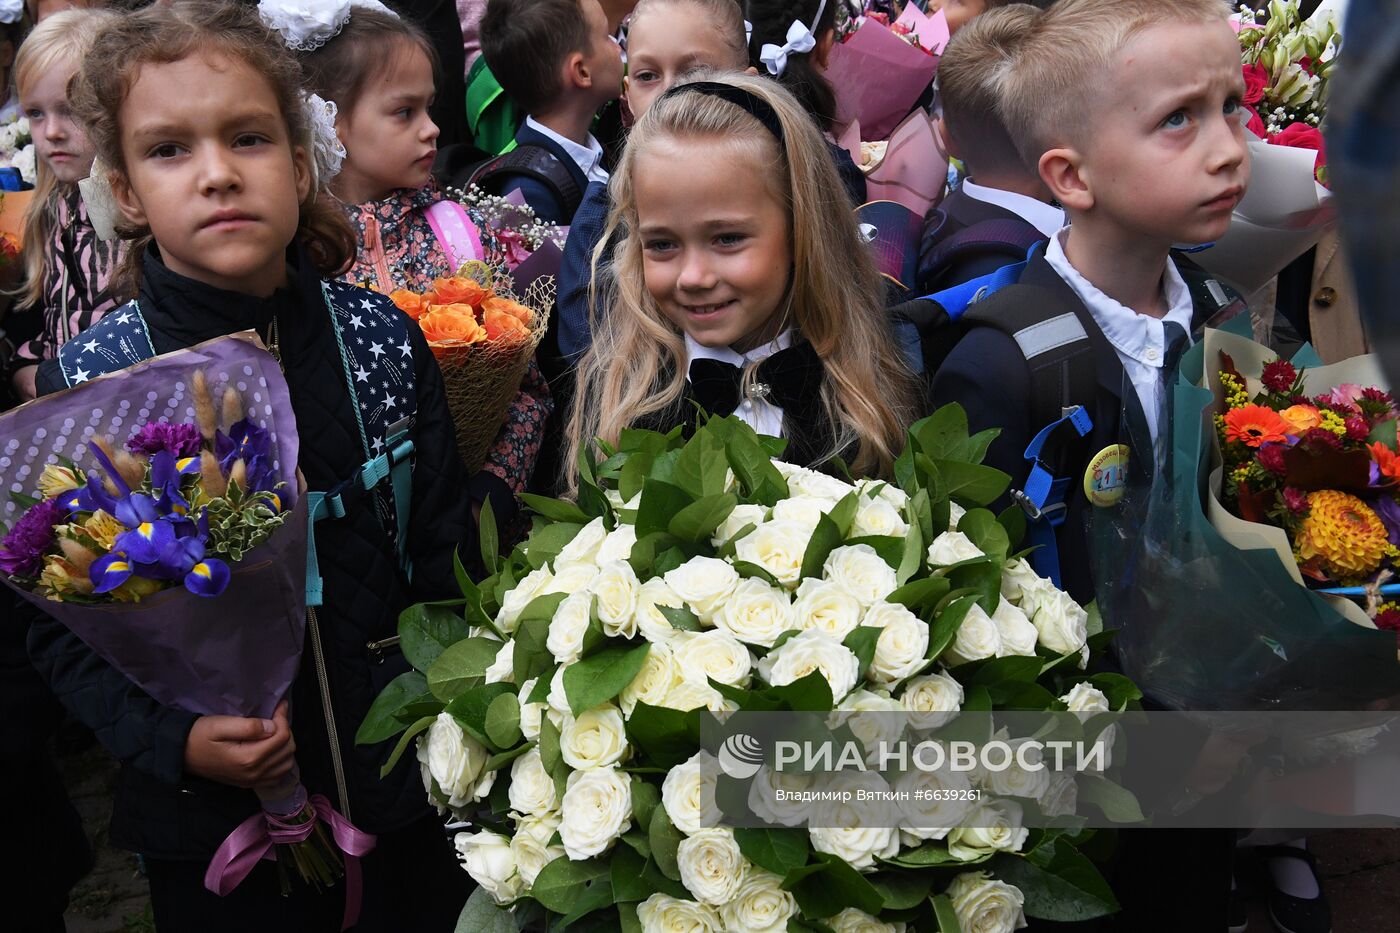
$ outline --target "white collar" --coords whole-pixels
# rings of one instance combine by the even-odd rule
[[[968,196],[980,201],[1006,209],[1032,224],[1047,238],[1053,238],[1065,224],[1065,216],[1062,209],[1019,193],[978,185],[970,179],[962,181],[962,188]]]
[[[684,335],[688,369],[689,362],[698,359],[708,359],[726,363],[741,368],[749,364],[759,362],[792,345],[792,330],[789,328],[780,333],[774,340],[742,354],[729,347],[710,348],[699,344],[688,334]]]
[[[1192,331],[1193,303],[1189,289],[1170,257],[1165,265],[1162,283],[1168,311],[1161,319],[1138,313],[1107,295],[1087,279],[1072,265],[1064,251],[1063,241],[1070,227],[1066,227],[1059,234],[1051,237],[1045,253],[1046,260],[1077,294],[1116,351],[1146,365],[1159,367],[1165,350],[1163,325],[1167,320],[1178,324],[1189,337]]]
[[[590,133],[587,138],[587,145],[581,145],[561,135],[528,115],[524,124],[555,142],[568,154],[585,176],[589,176],[590,180],[607,180],[607,173],[601,166],[604,153],[601,144]],[[601,179],[593,177],[601,172]]]

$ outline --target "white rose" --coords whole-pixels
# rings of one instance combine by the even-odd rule
[[[770,648],[781,633],[798,627],[786,592],[758,579],[743,579],[715,614],[714,619],[717,628],[728,632],[742,642]]]
[[[916,846],[926,840],[941,840],[964,821],[974,805],[969,798],[973,787],[967,773],[953,770],[946,765],[936,771],[915,766],[902,773],[893,788],[904,795],[899,804],[901,837],[906,844]],[[934,759],[930,750],[919,751],[920,759],[931,763]]]
[[[873,761],[883,747],[893,747],[901,738],[904,728],[904,717],[885,714],[902,712],[900,705],[886,694],[863,689],[853,691],[837,704],[836,710],[827,717],[827,724],[834,729],[843,724],[848,727],[867,752],[867,762]]]
[[[637,539],[635,525],[619,523],[617,527],[605,537],[595,556],[597,564],[601,567],[605,567],[609,563],[628,560]]]
[[[565,762],[572,768],[579,771],[612,766],[625,758],[628,750],[624,721],[621,711],[609,703],[585,711],[577,717],[565,716],[560,738],[560,751]]]
[[[596,556],[608,533],[600,516],[583,526],[571,541],[563,547],[557,556],[554,564],[556,572],[570,565],[579,564],[596,564]]]
[[[955,502],[950,501],[950,506],[949,531],[956,531],[966,513],[966,509]]]
[[[1024,612],[1006,598],[1001,598],[996,609],[991,618],[999,633],[1002,647],[999,656],[1034,656],[1038,632]]]
[[[983,552],[963,533],[955,531],[949,531],[938,535],[928,549],[927,558],[931,566],[942,567],[985,556]]]
[[[417,757],[421,765],[425,787],[431,792],[433,781],[447,797],[446,806],[458,808],[483,797],[490,791],[496,772],[483,772],[490,753],[483,745],[465,733],[452,715],[444,711],[440,713],[423,737],[418,740]]]
[[[929,648],[929,626],[902,605],[879,602],[869,608],[861,625],[881,629],[867,676],[872,682],[888,686],[913,675],[927,663],[926,655]]]
[[[1008,933],[1028,926],[1023,910],[1024,896],[1015,886],[994,879],[986,872],[967,872],[954,877],[947,891],[961,928],[966,933]]]
[[[785,933],[789,919],[799,911],[793,895],[781,887],[782,877],[753,866],[731,901],[720,907],[720,915],[727,933]]]
[[[714,547],[719,547],[750,525],[758,526],[767,519],[767,509],[760,505],[750,504],[739,504],[734,509],[718,527],[711,538],[711,542]]]
[[[1067,706],[1069,711],[1078,713],[1081,722],[1086,721],[1096,714],[1112,711],[1110,703],[1105,693],[1085,682],[1074,685],[1070,692],[1060,698]],[[1104,727],[1095,740],[1095,746],[1103,746],[1104,751],[1103,760],[1104,768],[1110,767],[1112,757],[1112,749],[1116,736],[1116,725],[1111,724]]]
[[[660,705],[666,708],[682,711],[702,709],[718,712],[733,708],[732,704],[721,694],[708,684],[692,680],[682,679],[675,683]]]
[[[699,902],[716,906],[722,905],[733,898],[744,880],[748,867],[730,828],[702,828],[681,841],[677,853],[677,862],[682,883]]]
[[[513,660],[514,644],[511,640],[501,645],[493,662],[484,673],[484,683],[513,682]]]
[[[520,726],[525,739],[532,742],[537,741],[539,734],[541,714],[547,707],[547,703],[529,702],[528,698],[533,692],[539,678],[531,678],[522,686],[517,696],[520,706]]]
[[[910,500],[909,495],[897,486],[881,480],[864,478],[856,481],[856,488],[863,498],[869,498],[872,490],[878,490],[876,496],[898,510],[904,509]]]
[[[589,587],[596,600],[597,612],[605,634],[611,637],[633,638],[637,631],[636,614],[640,584],[634,571],[628,562],[619,560],[604,565]]]
[[[651,644],[642,666],[637,675],[619,696],[619,703],[626,715],[630,716],[638,701],[654,707],[661,706],[669,692],[682,679],[674,664],[673,651],[664,643],[657,642]]]
[[[558,806],[554,782],[544,766],[538,747],[532,747],[529,751],[517,758],[511,765],[511,784],[508,789],[508,798],[511,811],[521,816],[543,817],[553,812]]]
[[[504,595],[502,606],[495,619],[496,626],[505,634],[513,633],[517,627],[520,615],[529,603],[538,596],[544,594],[554,576],[547,565],[530,572]]]
[[[763,765],[751,781],[748,797],[748,806],[755,816],[768,823],[791,827],[802,826],[806,821],[810,804],[789,796],[797,792],[811,790],[815,781],[810,775],[788,771],[775,771]],[[779,797],[778,791],[783,791],[783,797]]]
[[[896,573],[868,544],[840,546],[829,554],[823,566],[823,577],[843,587],[865,607],[888,596],[897,586]]]
[[[1025,559],[1018,558],[1008,562],[1003,569],[1001,584],[1001,594],[1004,599],[1008,599],[1020,606],[1024,591],[1040,586],[1042,579]]]
[[[683,679],[707,686],[709,678],[730,686],[747,686],[752,668],[752,657],[746,647],[726,631],[716,629],[699,633],[680,633],[672,642],[675,662]]]
[[[821,814],[813,820],[825,824],[808,829],[813,849],[840,857],[858,871],[874,871],[877,858],[889,858],[897,854],[900,844],[899,832],[894,828],[898,819],[892,804],[872,798],[857,801],[857,794],[862,790],[878,794],[888,794],[890,789],[879,774],[871,772],[842,772],[837,775],[840,785],[849,795],[847,800],[821,803]]]
[[[780,471],[785,473],[791,495],[828,499],[838,501],[853,492],[855,487],[850,484],[831,476],[803,467],[790,467],[786,464],[778,467]]]
[[[630,826],[632,806],[629,777],[613,768],[595,768],[585,771],[576,771],[569,776],[561,808],[561,823],[559,831],[564,849],[570,859],[581,860],[597,855],[608,849]]]
[[[542,591],[541,595],[554,593],[577,594],[587,592],[598,572],[598,568],[591,562],[565,565],[556,565],[556,572]]]
[[[722,929],[721,921],[714,908],[694,901],[674,898],[664,894],[655,893],[637,906],[637,913],[643,933],[719,933]]]
[[[907,535],[909,526],[904,520],[897,508],[884,499],[879,497],[872,500],[863,494],[860,499],[852,530],[853,536],[883,536],[902,537]]]
[[[661,797],[665,812],[677,829],[688,835],[698,832],[706,822],[713,824],[718,816],[714,799],[716,777],[713,758],[702,750],[686,761],[671,768],[662,784]]]
[[[988,787],[999,796],[1019,797],[1036,800],[1042,797],[1049,789],[1052,777],[1049,767],[1045,765],[1040,747],[1027,738],[1007,742],[1014,753],[1006,768],[999,770],[988,769],[986,779]],[[1025,759],[1029,767],[1022,767],[1020,759]],[[1022,746],[1027,746],[1024,752]]]
[[[37,166],[36,153],[33,143],[24,146],[13,157],[12,164],[20,173],[22,178],[26,183],[35,184],[37,177]]]
[[[561,664],[552,675],[546,701],[551,713],[566,714],[570,713],[571,709],[563,683],[564,670],[573,665]]]
[[[964,689],[960,682],[946,673],[938,672],[914,678],[907,683],[900,699],[901,707],[910,713],[909,717],[910,725],[916,730],[932,730],[940,727],[952,719],[961,708],[964,698]]]
[[[565,857],[563,846],[549,844],[560,825],[560,816],[556,813],[545,817],[523,819],[518,822],[515,832],[511,839],[511,848],[520,877],[527,886],[532,886],[541,870],[556,858]]]
[[[522,889],[522,883],[508,837],[490,831],[482,831],[475,833],[458,833],[454,840],[455,847],[466,871],[480,887],[487,891],[498,904],[506,904],[519,897]]]
[[[1048,581],[1043,580],[1040,585],[1025,593],[1021,607],[1029,617],[1037,630],[1040,643],[1053,653],[1061,655],[1076,653],[1086,647],[1088,613],[1066,593],[1060,590]]]
[[[845,589],[834,582],[806,578],[801,581],[793,607],[797,627],[806,630],[817,630],[840,642],[861,623],[862,608],[861,603]]]
[[[654,644],[669,641],[676,633],[669,620],[656,607],[665,607],[673,609],[685,608],[685,603],[661,577],[646,580],[639,589],[636,616],[637,627],[642,636]]]
[[[763,524],[737,542],[736,555],[739,560],[750,562],[766,570],[782,584],[793,589],[801,578],[802,561],[811,535],[811,528],[795,521],[775,520]]]
[[[852,906],[826,920],[826,924],[836,933],[905,933],[906,923],[887,923]]]
[[[1003,649],[999,629],[979,604],[974,604],[966,613],[953,643],[942,656],[946,664],[954,667],[970,661],[999,656]]]
[[[853,689],[859,677],[859,660],[849,648],[819,632],[808,630],[800,633],[769,654],[760,662],[759,672],[768,683],[774,686],[790,684],[815,671],[820,671],[830,687],[833,698],[839,700]]]
[[[774,520],[794,523],[805,528],[809,537],[818,524],[821,517],[830,513],[837,503],[831,499],[799,496],[782,500],[773,507],[772,516]]]
[[[566,597],[556,610],[549,624],[546,646],[556,661],[562,665],[571,663],[580,659],[584,638],[591,620],[593,597],[589,592],[578,592]]]
[[[967,825],[953,829],[947,837],[949,853],[955,858],[964,861],[970,861],[990,852],[1003,851],[1018,851],[1024,844],[1030,832],[1022,824],[1022,812],[1020,806],[1007,800],[983,804],[967,817]]]
[[[1048,817],[1052,817],[1074,815],[1077,811],[1077,784],[1076,775],[1072,772],[1059,772],[1054,774],[1046,791],[1038,800],[1042,813]]]
[[[663,578],[670,588],[707,624],[712,623],[714,613],[737,585],[740,579],[739,575],[730,564],[717,558],[698,556],[690,559],[680,566],[666,573]]]

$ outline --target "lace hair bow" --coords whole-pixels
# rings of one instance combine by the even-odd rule
[[[0,24],[8,25],[16,23],[20,20],[24,12],[24,0],[0,0]]]
[[[394,12],[378,0],[259,0],[258,13],[264,24],[279,33],[289,49],[300,52],[309,52],[319,49],[341,32],[351,16],[352,8],[370,9],[396,16]]]
[[[336,132],[337,105],[332,101],[327,101],[315,94],[307,94],[304,105],[310,134],[310,142],[318,183],[323,185],[340,172],[341,165],[347,153]]]
[[[816,46],[816,38],[813,31],[820,21],[825,8],[826,0],[820,0],[811,28],[800,20],[795,20],[788,29],[783,46],[765,43],[760,50],[760,60],[772,76],[779,77],[785,72],[789,55],[810,53]]]

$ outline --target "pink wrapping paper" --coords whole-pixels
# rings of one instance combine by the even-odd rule
[[[888,138],[900,121],[908,114],[931,83],[937,68],[937,58],[897,37],[883,24],[868,18],[853,35],[832,48],[826,76],[836,92],[838,124],[849,124],[853,119],[860,122],[863,139],[874,141]]]

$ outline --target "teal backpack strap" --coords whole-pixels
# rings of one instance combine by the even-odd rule
[[[71,387],[93,378],[126,368],[156,355],[146,324],[135,300],[106,313],[96,324],[76,335],[59,348],[57,358],[66,386]]]

